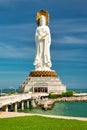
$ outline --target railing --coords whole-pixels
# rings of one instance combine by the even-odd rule
[[[8,96],[0,97],[0,108],[4,107],[3,106],[12,104],[17,102],[21,102],[23,100],[27,100],[33,98],[31,97],[36,98],[43,96],[48,96],[48,94],[46,93],[35,93],[37,94],[33,93],[35,94],[31,93],[27,93],[29,94],[21,94]]]

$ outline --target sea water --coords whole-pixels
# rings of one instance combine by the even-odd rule
[[[67,116],[82,117],[87,117],[87,102],[57,102],[57,104],[56,102],[51,110],[43,110],[39,107],[40,108],[30,109],[26,109],[25,112],[32,113],[44,114],[53,115]],[[87,93],[87,89],[74,89],[75,92],[86,93]]]
[[[43,110],[39,107],[40,108],[30,109],[25,109],[24,112],[33,113],[41,114],[54,115],[67,116],[82,117],[87,117],[87,102],[61,102],[59,103],[55,103],[54,107],[50,110]]]

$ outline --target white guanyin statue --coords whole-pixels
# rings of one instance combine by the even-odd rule
[[[38,20],[38,25],[36,31],[35,37],[36,47],[36,54],[34,63],[35,67],[35,70],[40,70],[40,71],[44,70],[45,71],[50,70],[50,69],[52,65],[50,57],[50,51],[51,37],[50,30],[48,26],[46,25],[48,24],[47,21],[48,23],[47,18],[44,14],[39,14],[39,18],[37,18]],[[47,11],[46,13],[48,13]]]

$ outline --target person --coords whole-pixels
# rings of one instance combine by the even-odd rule
[[[52,65],[50,57],[50,52],[51,38],[50,30],[48,26],[46,24],[46,19],[44,15],[41,15],[39,21],[39,25],[37,27],[35,36],[36,48],[36,54],[34,63],[35,67],[35,70],[41,70],[39,71],[44,70],[50,70],[50,69]]]

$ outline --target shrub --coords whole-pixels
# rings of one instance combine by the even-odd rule
[[[63,92],[62,95],[62,97],[69,97],[73,96],[73,91],[66,91],[68,92]]]
[[[57,98],[57,94],[50,93],[49,95],[49,99],[50,98],[54,99]]]
[[[59,94],[50,93],[49,96],[49,98],[56,99],[54,98],[63,97],[61,96],[63,95]]]
[[[54,98],[65,97],[69,97],[73,96],[73,91],[66,91],[68,92],[64,92],[61,94],[49,93],[49,98],[56,99]]]

